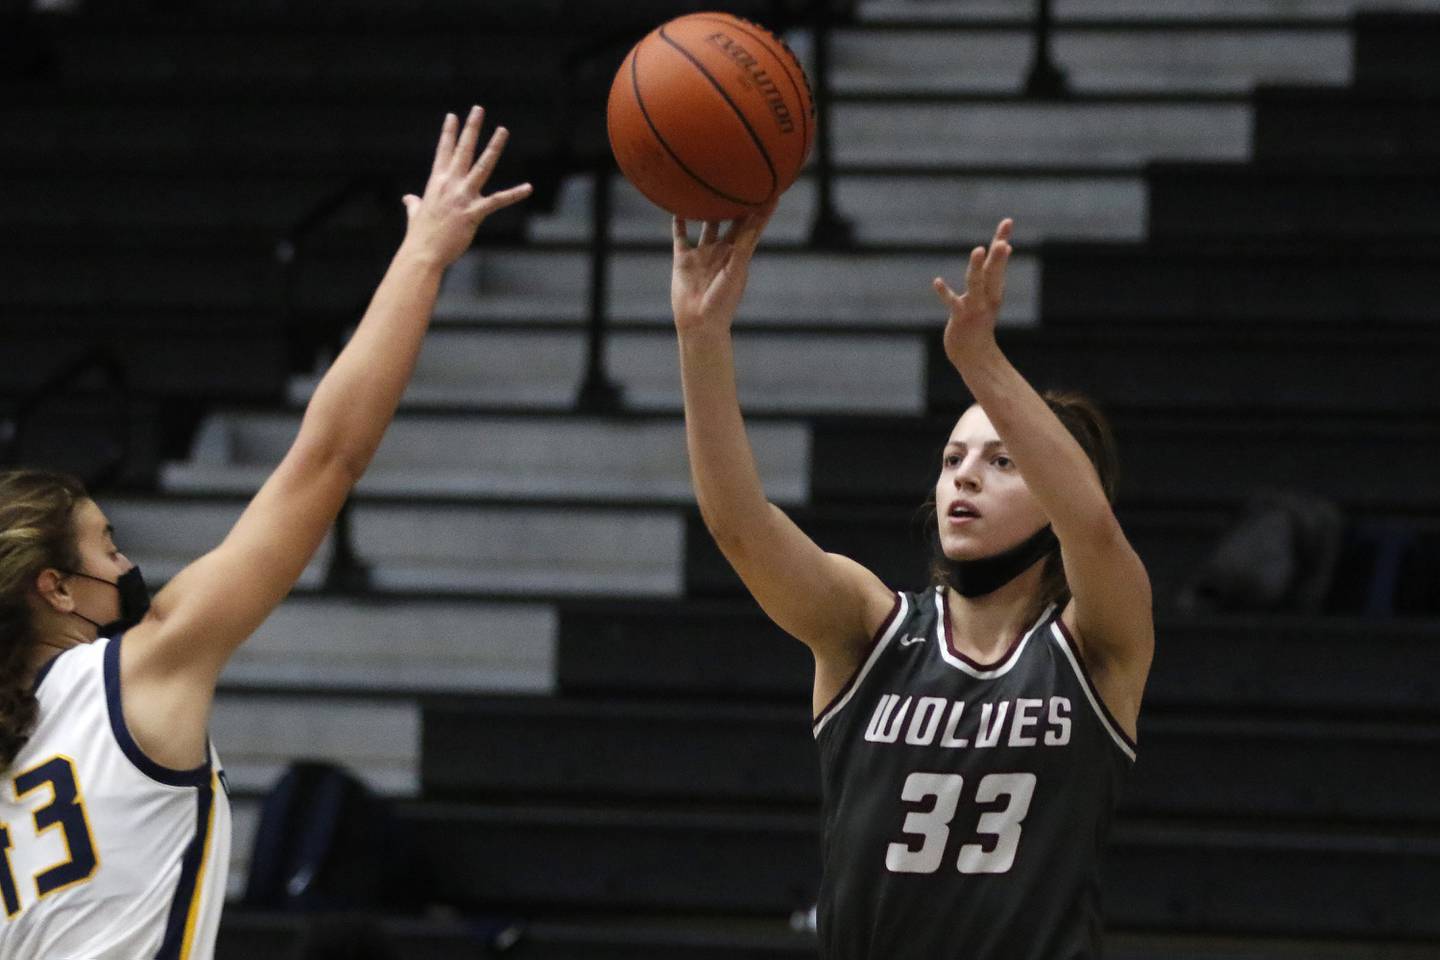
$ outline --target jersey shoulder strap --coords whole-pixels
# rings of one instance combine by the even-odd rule
[[[921,641],[935,634],[937,619],[936,609],[933,602],[934,588],[927,588],[917,592],[896,592],[891,612],[876,631],[858,669],[831,702],[813,719],[812,732],[817,738],[838,714],[844,710],[890,648],[895,645]]]

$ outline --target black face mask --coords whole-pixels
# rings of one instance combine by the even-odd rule
[[[1046,525],[1025,541],[1013,548],[995,556],[975,560],[955,561],[940,555],[936,565],[942,570],[945,584],[964,597],[971,598],[987,595],[1007,584],[1058,548],[1059,543],[1050,526]]]
[[[149,593],[138,565],[132,568],[113,582],[74,570],[71,575],[83,577],[116,587],[119,592],[120,606],[120,615],[118,619],[103,625],[73,610],[74,614],[97,628],[97,637],[108,637],[120,634],[139,624],[149,610],[150,604]]]

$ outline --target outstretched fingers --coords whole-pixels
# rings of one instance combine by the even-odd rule
[[[992,249],[986,265],[986,293],[991,303],[997,305],[1003,300],[1005,289],[1005,280],[1006,270],[1012,249],[1007,242]]]
[[[472,108],[460,133],[450,160],[450,169],[459,176],[465,174],[471,167],[485,111],[477,105]]]
[[[1006,218],[998,225],[995,236],[985,257],[982,275],[987,301],[997,304],[1003,300],[1005,284],[1005,271],[1013,248],[1010,241],[1013,229],[1013,220]]]
[[[448,167],[454,152],[459,122],[455,114],[447,113],[443,122],[441,131],[432,168],[432,174],[440,172]]]
[[[960,299],[959,294],[958,296],[942,277],[937,277],[932,280],[932,285],[940,301],[948,307]]]
[[[967,265],[965,287],[966,293],[977,294],[984,285],[984,269],[986,254],[986,247],[978,246],[971,251]]]
[[[1010,241],[1013,231],[1014,222],[1012,218],[1003,218],[997,226],[996,232],[992,241],[992,249],[996,244],[1007,243]]]
[[[727,241],[745,249],[747,254],[752,253],[758,245],[764,230],[774,213],[778,203],[778,197],[764,206],[737,219],[733,222],[726,236]]]
[[[672,218],[672,231],[674,251],[677,255],[691,249],[688,237],[688,224],[686,220],[677,216]]]
[[[533,192],[533,185],[527,182],[481,198],[473,209],[486,217],[497,211],[513,205],[529,197]]]
[[[496,128],[486,146],[467,174],[466,181],[467,188],[477,193],[481,191],[493,173],[508,142],[509,130],[503,126]]]

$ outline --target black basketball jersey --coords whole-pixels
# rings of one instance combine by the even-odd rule
[[[1099,868],[1118,794],[1135,756],[1134,745],[1109,714],[1086,674],[1078,649],[1053,606],[993,665],[976,664],[954,649],[943,588],[897,595],[896,605],[855,676],[815,721],[823,791],[823,874],[817,912],[823,960],[1093,960],[1101,955],[1102,922]]]

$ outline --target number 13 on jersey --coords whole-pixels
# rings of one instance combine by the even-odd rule
[[[933,874],[940,868],[948,842],[951,822],[955,816],[965,779],[957,774],[916,772],[910,774],[902,789],[901,799],[915,804],[934,798],[928,810],[908,812],[902,827],[903,833],[923,838],[918,850],[908,843],[890,843],[886,853],[886,867],[893,873]],[[960,849],[956,866],[961,874],[998,874],[1008,872],[1013,865],[1022,832],[1021,825],[1028,812],[1036,784],[1036,776],[1031,773],[996,773],[987,775],[979,781],[974,799],[977,804],[990,804],[1004,797],[1009,798],[1003,808],[982,813],[978,820],[977,833],[995,838],[989,851],[983,843],[966,843]]]

